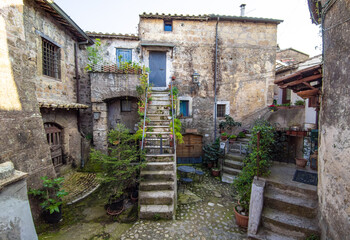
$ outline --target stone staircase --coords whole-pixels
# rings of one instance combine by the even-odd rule
[[[247,144],[249,141],[250,134],[249,136],[248,134],[246,138],[241,138],[233,143],[229,144],[229,151],[225,156],[222,163],[222,172],[221,170],[222,177],[221,175],[222,182],[230,183],[234,183],[233,182],[236,177],[241,171],[243,167],[243,161],[246,155]]]
[[[148,106],[146,115],[150,120],[148,128],[152,127],[152,131],[146,132],[145,145],[147,166],[141,170],[141,178],[139,196],[140,213],[139,214],[140,219],[174,219],[175,213],[177,187],[176,182],[176,154],[170,146],[170,129],[169,127],[171,119],[168,106],[171,105],[171,101],[167,91],[152,91],[152,103]]]
[[[257,235],[251,237],[255,239],[272,240],[280,240],[305,239],[313,234],[317,236],[319,232],[317,216],[317,195],[316,188],[312,190],[284,184],[267,180],[264,193],[264,207],[261,220],[261,225]]]

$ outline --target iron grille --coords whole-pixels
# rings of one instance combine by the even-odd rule
[[[226,107],[225,104],[218,104],[217,107],[217,117],[225,117],[225,111]]]
[[[42,58],[43,66],[43,74],[54,78],[59,79],[61,78],[60,65],[60,48],[54,44],[47,40],[43,38],[42,41],[42,54],[43,60]]]

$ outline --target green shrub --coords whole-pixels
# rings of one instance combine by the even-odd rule
[[[223,154],[220,148],[220,140],[221,139],[217,138],[214,143],[206,145],[203,147],[204,155],[204,162],[208,163],[210,162],[214,163],[215,166],[217,166],[218,159],[223,155]]]
[[[305,105],[305,101],[303,100],[299,100],[295,101],[294,105],[297,106],[304,106]]]

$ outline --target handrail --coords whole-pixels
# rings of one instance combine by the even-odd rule
[[[176,142],[175,135],[176,137],[175,133],[174,118],[174,106],[173,91],[173,83],[171,80],[171,93],[172,109],[172,117],[173,133],[173,145],[174,151],[173,150],[174,155],[176,151]]]
[[[141,150],[145,149],[144,148],[144,142],[145,134],[146,124],[145,126],[146,121],[147,105],[147,99],[148,101],[147,97],[148,93],[147,95],[148,85],[145,89],[145,108],[144,113],[143,128],[142,141],[141,146]]]

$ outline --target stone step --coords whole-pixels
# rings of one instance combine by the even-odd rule
[[[150,180],[155,181],[153,180],[168,181],[172,181],[175,179],[174,172],[175,171],[146,171],[142,170],[140,174],[142,180]]]
[[[174,181],[142,181],[140,184],[140,190],[143,191],[152,191],[169,190],[174,190]]]
[[[162,146],[162,152],[160,152],[160,146],[150,146],[146,145],[145,148],[147,154],[173,154],[173,147],[167,146]]]
[[[154,131],[152,132],[146,132],[147,136],[147,138],[159,138],[159,135],[162,135],[162,138],[169,138],[171,133],[169,132],[165,132],[157,131],[159,132]]]
[[[225,155],[225,159],[233,160],[236,161],[240,161],[242,162],[244,160],[245,156],[238,153],[229,153]]]
[[[238,161],[226,159],[224,161],[224,166],[235,169],[240,170],[243,168],[243,163],[242,161]]]
[[[139,214],[140,219],[158,220],[159,219],[166,219],[170,220],[173,219],[174,213],[174,205],[141,205],[140,208],[140,216]]]
[[[173,171],[174,169],[174,163],[172,162],[148,162],[144,168],[143,169],[143,170],[148,171]]]
[[[165,126],[159,125],[155,125],[151,126],[149,125],[147,126],[152,127],[153,131],[156,132],[170,132],[170,130],[169,126],[163,125]]]
[[[149,124],[147,125],[151,127],[156,126],[161,126],[159,125],[164,126],[168,126],[169,128],[170,124],[170,121],[172,121],[168,119],[166,120],[151,120]]]
[[[223,168],[223,172],[226,173],[230,174],[231,175],[237,176],[235,175],[237,175],[242,171],[235,169],[224,166]]]
[[[316,217],[317,213],[317,201],[309,198],[305,198],[304,196],[300,196],[300,194],[296,193],[294,195],[278,188],[269,187],[265,189],[264,198],[264,206],[291,214],[308,218],[312,218]]]
[[[297,216],[276,210],[269,208],[265,207],[262,214],[262,219],[263,227],[267,229],[279,234],[283,234],[298,239],[304,239],[308,236],[313,235],[318,235],[319,230],[317,224],[317,219],[311,219],[300,216]]]
[[[174,191],[170,190],[164,190],[162,191],[140,191],[139,194],[139,199],[140,205],[172,205],[174,201]]]
[[[171,105],[171,101],[169,100],[155,100],[153,101],[152,99],[152,103],[148,104],[151,106],[153,105],[162,106]]]
[[[234,180],[235,178],[236,180],[236,176],[231,175],[227,173],[223,173],[222,176],[222,182],[228,183],[232,184]]]
[[[149,162],[174,162],[175,164],[174,155],[174,154],[146,154],[146,161]]]
[[[158,145],[159,147],[160,143],[160,138],[156,137],[158,138],[150,138],[146,137],[145,139],[148,144],[149,142],[149,145]],[[162,144],[163,146],[168,145],[169,145],[170,138],[167,136],[163,138],[162,139]]]
[[[147,116],[146,114],[147,118],[149,114],[157,114],[168,115],[170,114],[169,109],[147,109]]]
[[[262,228],[260,229],[259,229],[258,233],[254,235],[249,234],[250,239],[267,240],[295,240],[295,238],[291,237],[276,233],[269,231],[263,228]]]
[[[318,197],[317,196],[317,188],[310,189],[310,185],[306,185],[305,187],[302,187],[302,184],[294,185],[290,185],[284,184],[280,182],[277,180],[268,179],[266,182],[266,188],[271,188],[271,187],[280,189],[281,190],[285,193],[293,196],[297,196],[307,198],[314,201],[317,201]]]
[[[151,122],[155,120],[166,120],[170,121],[171,120],[171,116],[170,116],[167,114],[148,114],[145,116],[149,118]]]
[[[168,101],[170,100],[170,96],[169,95],[161,94],[162,95],[156,94],[152,94],[152,101],[156,100],[159,101],[159,100],[162,101]]]

